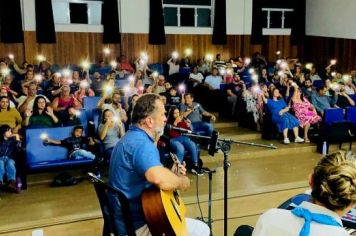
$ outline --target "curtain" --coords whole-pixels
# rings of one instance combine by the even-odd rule
[[[251,35],[251,43],[256,44],[264,44],[264,37],[262,33],[262,29],[266,24],[266,16],[264,12],[263,14],[262,8],[286,8],[294,10],[288,18],[290,22],[291,30],[291,44],[302,44],[304,40],[305,36],[305,28],[306,0],[267,0],[269,1],[261,0],[253,0],[253,13]]]
[[[254,44],[263,44],[264,40],[264,38],[262,32],[263,25],[265,20],[262,13],[262,1],[260,0],[253,0],[253,11],[252,20],[251,39],[251,43]]]
[[[0,30],[1,42],[6,43],[23,43],[24,39],[22,21],[21,7],[20,0],[3,0],[1,1],[0,12]]]
[[[56,43],[56,36],[54,22],[52,5],[52,1],[50,0],[35,0],[35,6],[36,28],[36,35],[37,43]]]
[[[292,21],[292,25],[291,40],[292,45],[301,45],[303,44],[305,39],[305,35],[306,13],[306,0],[295,0],[295,9],[293,13]]]
[[[215,44],[225,44],[227,43],[226,26],[226,0],[216,0],[214,10],[215,8],[214,17],[214,22],[212,39],[212,43]]]
[[[163,8],[162,4],[162,0],[150,0],[149,19],[149,44],[158,45],[167,43],[166,42],[165,34],[164,21]]]
[[[104,28],[103,37],[103,43],[110,44],[108,43],[116,44],[120,44],[121,42],[121,37],[118,10],[119,12],[118,5],[118,0],[105,0],[103,1],[102,10],[102,23]]]

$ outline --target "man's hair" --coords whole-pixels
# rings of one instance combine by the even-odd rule
[[[189,96],[192,98],[194,98],[194,95],[191,93],[188,93],[184,94],[184,97]]]
[[[81,130],[83,131],[84,129],[85,128],[81,125],[78,125],[74,126],[72,133],[73,136],[75,131],[80,129]]]
[[[145,94],[138,99],[134,107],[132,114],[132,124],[139,124],[141,121],[154,113],[156,109],[156,100],[160,100],[160,99],[159,95],[155,94]]]
[[[115,90],[112,94],[111,98],[112,96],[112,98],[116,95],[122,96],[121,95],[121,93],[119,91]]]

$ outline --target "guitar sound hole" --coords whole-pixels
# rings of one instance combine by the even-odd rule
[[[173,193],[175,200],[176,201],[178,205],[180,205],[179,196],[178,192],[176,191],[173,192]]]

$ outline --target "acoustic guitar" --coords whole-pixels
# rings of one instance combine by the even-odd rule
[[[145,190],[142,194],[141,199],[146,222],[150,231],[153,236],[188,236],[187,228],[185,218],[186,208],[178,192],[179,191],[169,191],[161,190],[153,185],[152,187]],[[179,162],[175,155],[171,154],[171,156],[175,163],[179,163]]]

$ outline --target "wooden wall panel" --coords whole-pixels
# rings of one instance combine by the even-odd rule
[[[12,53],[15,55],[17,61],[21,63],[25,59],[32,63],[36,63],[36,55],[40,53],[46,56],[50,62],[61,64],[78,64],[83,59],[87,58],[92,62],[103,59],[103,55],[102,51],[103,47],[109,47],[113,51],[107,60],[113,59],[121,54],[127,55],[128,59],[132,61],[139,56],[141,51],[147,52],[149,56],[149,63],[162,62],[166,61],[170,56],[172,51],[176,50],[183,56],[185,48],[192,48],[193,52],[192,60],[195,60],[209,53],[214,54],[221,53],[223,58],[227,60],[231,57],[252,55],[254,52],[259,51],[270,61],[277,60],[276,51],[280,50],[283,57],[291,56],[300,58],[305,62],[312,61],[320,67],[324,67],[330,59],[337,58],[339,62],[337,69],[341,71],[350,70],[356,68],[356,40],[319,37],[307,37],[303,46],[296,46],[290,45],[290,36],[270,36],[266,37],[265,45],[251,45],[249,35],[228,35],[226,45],[211,45],[212,35],[166,35],[166,45],[148,45],[148,34],[122,34],[122,42],[120,45],[116,44],[106,45],[102,44],[102,34],[98,33],[90,33],[60,32],[56,33],[57,39],[57,44],[36,44],[36,32],[25,32],[25,44],[6,44],[0,43],[0,58]]]
[[[338,60],[338,64],[336,66],[336,70],[343,72],[347,72],[351,70],[356,69],[356,40],[348,39],[335,38],[317,37],[308,37],[304,45],[304,56],[306,60],[314,62],[321,68],[328,64],[330,60],[334,58]]]
[[[10,53],[14,55],[14,56],[18,61],[22,63],[24,60],[24,47],[22,43],[10,44],[6,43],[0,43],[0,58],[7,57]]]

